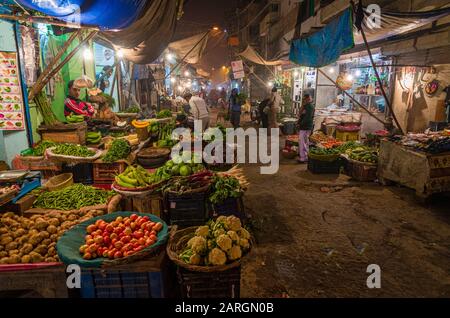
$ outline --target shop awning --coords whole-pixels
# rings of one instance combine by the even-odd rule
[[[271,66],[276,66],[281,65],[286,63],[286,61],[281,60],[271,61],[267,61],[264,59],[262,57],[257,51],[250,46],[246,46],[248,47],[242,52],[238,54],[240,56],[254,63],[262,65]]]
[[[130,61],[137,64],[149,64],[155,61],[167,47],[175,32],[179,1],[175,0],[153,0],[146,8],[146,12],[130,26],[118,32],[103,32],[100,34],[116,46],[115,47],[123,50],[125,58]]]
[[[55,0],[47,1],[25,0],[16,0],[26,8],[35,10],[43,13],[48,16],[53,17],[66,22],[77,23],[78,21],[81,25],[96,26],[103,30],[125,29],[135,22],[153,0],[117,0],[113,1],[95,0]]]
[[[206,48],[208,42],[209,36],[209,30],[208,32],[199,34],[188,38],[173,42],[168,45],[169,50],[175,53],[180,58],[185,57],[184,62],[191,64],[197,64],[200,60]]]

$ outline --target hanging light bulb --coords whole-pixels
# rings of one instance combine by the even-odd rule
[[[177,80],[173,77],[171,77],[170,81],[172,82],[170,83],[175,83],[176,81]]]
[[[355,75],[356,77],[360,77],[362,74],[361,70],[357,69],[359,70],[356,70]]]
[[[293,75],[296,77],[300,76],[299,75],[299,72],[298,71],[294,71]]]
[[[334,68],[330,68],[329,71],[330,74],[333,74],[335,72]]]
[[[93,57],[92,54],[91,50],[89,48],[85,48],[83,52],[83,58],[86,60],[92,60]]]
[[[275,84],[271,81],[268,82],[268,87],[272,88],[274,85]]]
[[[187,77],[189,77],[191,75],[189,71],[185,71],[184,75]]]
[[[168,61],[172,61],[174,59],[174,55],[172,53],[168,53],[166,54],[166,58]]]
[[[352,81],[354,77],[352,74],[348,74],[346,78],[347,80]]]
[[[117,56],[120,60],[121,59],[124,57],[124,53],[122,49],[118,49],[117,52]]]

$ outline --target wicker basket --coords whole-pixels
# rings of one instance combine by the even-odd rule
[[[71,173],[66,173],[64,174],[58,175],[49,179],[49,181],[43,186],[46,188],[50,191],[57,191],[70,186],[74,184],[73,178],[73,174]]]
[[[190,227],[185,229],[177,231],[171,232],[169,240],[166,251],[169,258],[177,265],[190,271],[199,272],[221,272],[229,270],[240,266],[242,258],[238,260],[231,263],[219,266],[200,266],[188,264],[183,261],[179,258],[179,254],[184,250],[188,242],[191,238],[195,236],[195,232],[198,227]],[[253,241],[251,240],[251,245],[253,245]]]

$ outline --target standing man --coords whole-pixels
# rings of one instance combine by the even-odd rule
[[[312,98],[309,94],[305,94],[303,98],[303,104],[300,109],[299,128],[300,129],[299,136],[299,154],[298,163],[308,163],[309,143],[309,138],[313,129],[314,123],[314,118],[315,108],[312,102]]]
[[[205,100],[199,97],[195,96],[194,97],[191,93],[187,93],[186,95],[185,93],[184,99],[189,103],[190,109],[190,113],[191,113],[194,120],[201,120],[202,122],[202,128],[204,132],[209,126],[209,113]]]
[[[240,124],[241,110],[242,106],[240,101],[238,97],[238,91],[235,87],[231,92],[231,95],[229,101],[229,105],[230,121],[233,126],[234,130],[235,129],[239,128]]]
[[[68,85],[69,92],[64,104],[64,114],[66,117],[72,114],[79,115],[83,115],[87,117],[92,117],[95,113],[95,108],[89,103],[79,100],[81,89],[76,86],[73,80],[71,80]]]
[[[278,94],[278,90],[275,86],[272,90],[271,96],[270,98],[271,102],[271,107],[269,115],[269,128],[279,128],[279,125],[277,117],[281,109],[280,105],[284,102],[279,93]]]

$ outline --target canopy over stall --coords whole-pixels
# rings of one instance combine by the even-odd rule
[[[284,64],[286,64],[286,61],[281,60],[271,61],[267,61],[264,59],[262,57],[259,53],[250,46],[246,46],[248,47],[242,52],[238,54],[240,56],[254,63],[269,66],[278,66]]]
[[[143,0],[135,0],[131,1],[123,0],[110,1],[94,0],[60,0],[46,1],[24,0],[16,0],[24,7],[44,13],[45,15],[53,17],[63,21],[88,26],[97,26],[104,30],[108,30],[123,29],[128,27],[136,21],[141,14],[146,8],[149,3],[155,1]]]
[[[177,56],[184,57],[184,62],[190,64],[198,64],[206,48],[208,43],[209,35],[210,31],[199,34],[191,37],[174,42],[170,43],[168,47],[170,51],[176,53]]]
[[[125,58],[136,64],[148,64],[156,60],[167,46],[172,38],[175,30],[178,15],[183,4],[181,0],[128,0],[106,1],[95,0],[47,1],[20,0],[18,1],[24,8],[39,11],[47,16],[67,23],[71,27],[91,27],[100,30],[99,36],[108,41],[116,48],[123,50]],[[24,20],[34,21],[37,17],[23,16]],[[20,16],[10,16],[11,19],[20,20]]]

